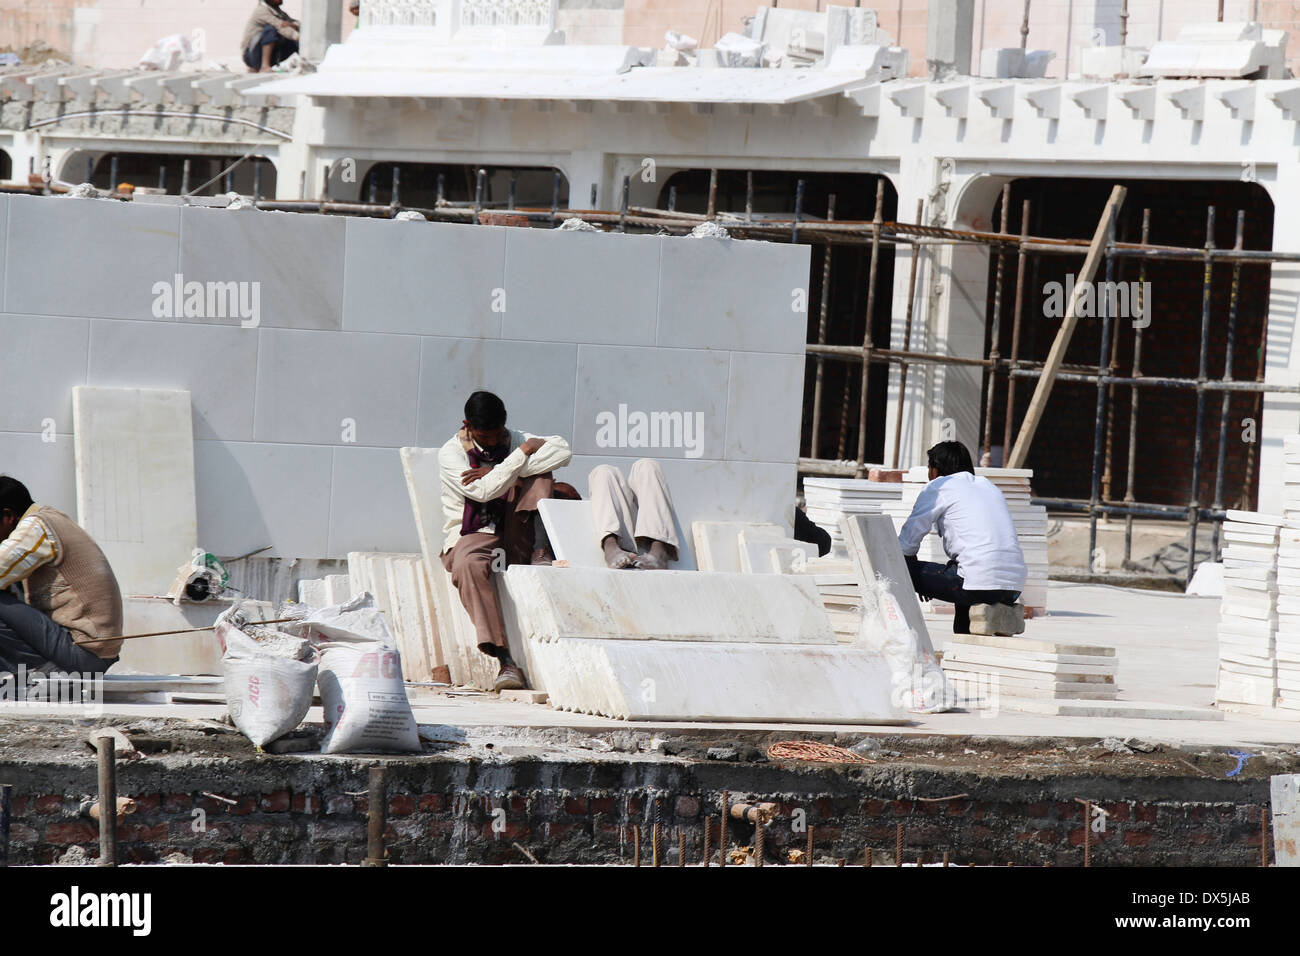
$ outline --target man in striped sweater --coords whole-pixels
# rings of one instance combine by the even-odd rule
[[[18,673],[20,665],[28,671],[102,673],[117,661],[123,618],[121,593],[109,563],[95,541],[64,512],[34,503],[26,487],[15,478],[0,475],[0,672]],[[10,589],[21,582],[24,594],[21,598]]]

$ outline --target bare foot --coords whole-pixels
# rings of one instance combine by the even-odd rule
[[[638,556],[624,550],[619,546],[616,536],[611,534],[602,541],[602,546],[607,566],[612,569],[633,569],[638,567]]]
[[[645,553],[638,555],[637,564],[639,568],[650,570],[667,570],[670,558],[667,544],[663,542],[649,538],[649,550]]]
[[[544,548],[536,548],[532,554],[530,563],[534,566],[549,566],[553,565],[555,559],[550,549]]]

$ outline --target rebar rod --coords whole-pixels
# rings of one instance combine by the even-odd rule
[[[1236,330],[1240,292],[1241,263],[1233,263],[1225,351],[1223,380],[1232,381]],[[1221,401],[1214,493],[1212,508],[1217,510],[1223,507],[1222,500],[1226,460],[1227,431],[1232,393],[1224,390]],[[1244,242],[1245,210],[1241,208],[1237,215],[1234,248],[1241,248]],[[1210,561],[1218,561],[1221,526],[1215,522],[1212,531]]]
[[[908,371],[908,361],[899,360],[899,382],[896,403],[894,437],[891,461],[891,467],[897,469],[899,465],[899,460]],[[903,351],[910,350],[918,268],[921,251],[919,247],[913,247],[910,256],[908,294],[902,343]],[[917,222],[922,221],[924,209],[924,200],[917,200]]]
[[[825,370],[825,355],[818,355],[816,359],[810,441],[810,456],[814,458],[818,457]],[[823,259],[822,280],[820,293],[817,344],[825,345],[829,318],[829,308],[832,261],[832,245],[828,242],[823,247]],[[833,192],[828,198],[827,221],[834,221],[836,196]]]
[[[1187,584],[1189,583],[1196,567],[1196,541],[1199,517],[1200,478],[1203,450],[1203,427],[1206,391],[1198,388],[1197,393],[1191,481],[1191,498],[1189,503]],[[1197,382],[1207,381],[1210,314],[1212,298],[1213,259],[1207,254],[1205,259],[1202,289],[1202,305]],[[1216,207],[1212,205],[1207,208],[1206,236],[1205,247],[1207,253],[1214,249],[1214,238]]]
[[[987,376],[987,386],[984,415],[983,441],[981,464],[987,467],[991,465],[992,424],[997,376],[996,367],[1000,357],[1000,335],[1002,303],[1002,289],[1005,269],[1006,247],[997,248],[993,311],[990,321],[990,344],[988,355],[990,366]],[[1003,185],[1001,205],[1001,233],[1006,234],[1009,228],[1010,182]]]
[[[1135,480],[1138,414],[1141,394],[1137,386],[1131,385],[1130,392],[1129,438],[1125,502],[1135,502]],[[1135,379],[1140,375],[1140,367],[1144,329],[1148,322],[1153,303],[1146,301],[1147,261],[1140,262],[1138,294],[1140,305],[1139,313],[1145,321],[1135,329],[1135,335],[1131,377]],[[1132,515],[1125,515],[1125,531],[1124,566],[1131,560],[1132,546]],[[1151,209],[1147,207],[1143,212],[1141,239],[1143,245],[1149,241]]]
[[[1025,199],[1022,204],[1021,223],[1021,234],[1022,242],[1018,254],[1015,303],[1013,307],[1012,334],[1009,358],[1010,367],[1014,367],[1019,357],[1020,338],[1028,251],[1024,248],[1023,241],[1028,233],[1030,209],[1030,199]],[[1015,405],[1016,379],[1008,373],[1007,391],[1004,420],[1003,461],[1005,460],[1013,439],[1013,426]]]
[[[862,351],[863,359],[862,365],[857,456],[857,478],[864,474],[869,393],[870,356],[873,348],[872,335],[879,257],[879,227],[883,219],[884,190],[885,180],[881,176],[877,181],[874,222],[876,226],[871,247]]]
[[[1098,504],[1102,498],[1100,484],[1104,438],[1103,433],[1106,421],[1105,410],[1108,392],[1104,374],[1098,374],[1094,429],[1094,442],[1091,481],[1091,504]],[[1111,300],[1109,296],[1101,296],[1101,336],[1098,366],[1099,373],[1105,368],[1109,355],[1112,330]],[[1096,548],[1098,512],[1091,510],[1089,514],[1089,546],[1087,567],[1090,574],[1094,571]],[[1104,257],[1107,288],[1112,288],[1116,260],[1107,252]],[[1117,228],[1116,217],[1112,216],[1108,223],[1106,244],[1108,249],[1114,242]]]

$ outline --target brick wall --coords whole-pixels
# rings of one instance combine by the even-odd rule
[[[1039,780],[938,772],[894,765],[888,774],[870,769],[786,768],[770,765],[518,760],[497,764],[428,759],[391,762],[387,842],[391,861],[410,863],[520,863],[526,858],[513,844],[524,846],[542,863],[628,863],[632,857],[628,824],[643,826],[643,862],[647,862],[657,799],[668,864],[676,864],[678,833],[687,836],[687,863],[698,863],[706,814],[713,819],[713,846],[717,846],[717,808],[723,787],[738,797],[776,801],[781,812],[766,836],[769,862],[785,860],[784,848],[804,848],[807,834],[792,829],[798,810],[815,829],[816,856],[859,862],[869,846],[880,864],[892,859],[898,824],[903,824],[904,858],[938,861],[946,850],[954,863],[1081,866],[1085,819],[1078,795],[1095,798],[1109,815],[1105,834],[1092,834],[1093,865],[1256,865],[1260,857],[1260,811],[1268,802],[1267,779],[1060,777]],[[119,793],[135,798],[138,812],[122,818],[118,841],[123,861],[152,862],[178,852],[200,863],[358,863],[366,855],[366,767],[359,761],[297,761],[266,756],[250,761],[208,761],[165,772],[156,760],[119,767]],[[79,814],[81,803],[94,786],[94,767],[0,765],[0,778],[15,783],[10,859],[14,864],[55,863],[74,845],[97,857],[97,824]],[[730,845],[752,844],[753,826],[732,821]],[[926,802],[917,797],[966,793],[961,799]]]

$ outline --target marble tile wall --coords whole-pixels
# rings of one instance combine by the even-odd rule
[[[575,461],[558,475],[587,493],[586,471],[599,461],[627,465],[642,455],[662,459],[675,495],[693,516],[789,523],[792,513],[802,389],[808,247],[779,244],[578,233],[195,208],[13,195],[0,197],[0,332],[8,346],[0,355],[7,399],[0,407],[0,470],[28,481],[37,499],[74,507],[71,388],[78,385],[187,389],[192,395],[199,544],[225,556],[271,546],[270,556],[338,559],[355,550],[414,551],[418,545],[397,448],[439,446],[457,429],[467,393],[482,386],[503,395],[515,426],[570,439]],[[669,427],[638,432],[638,415],[680,413]]]

